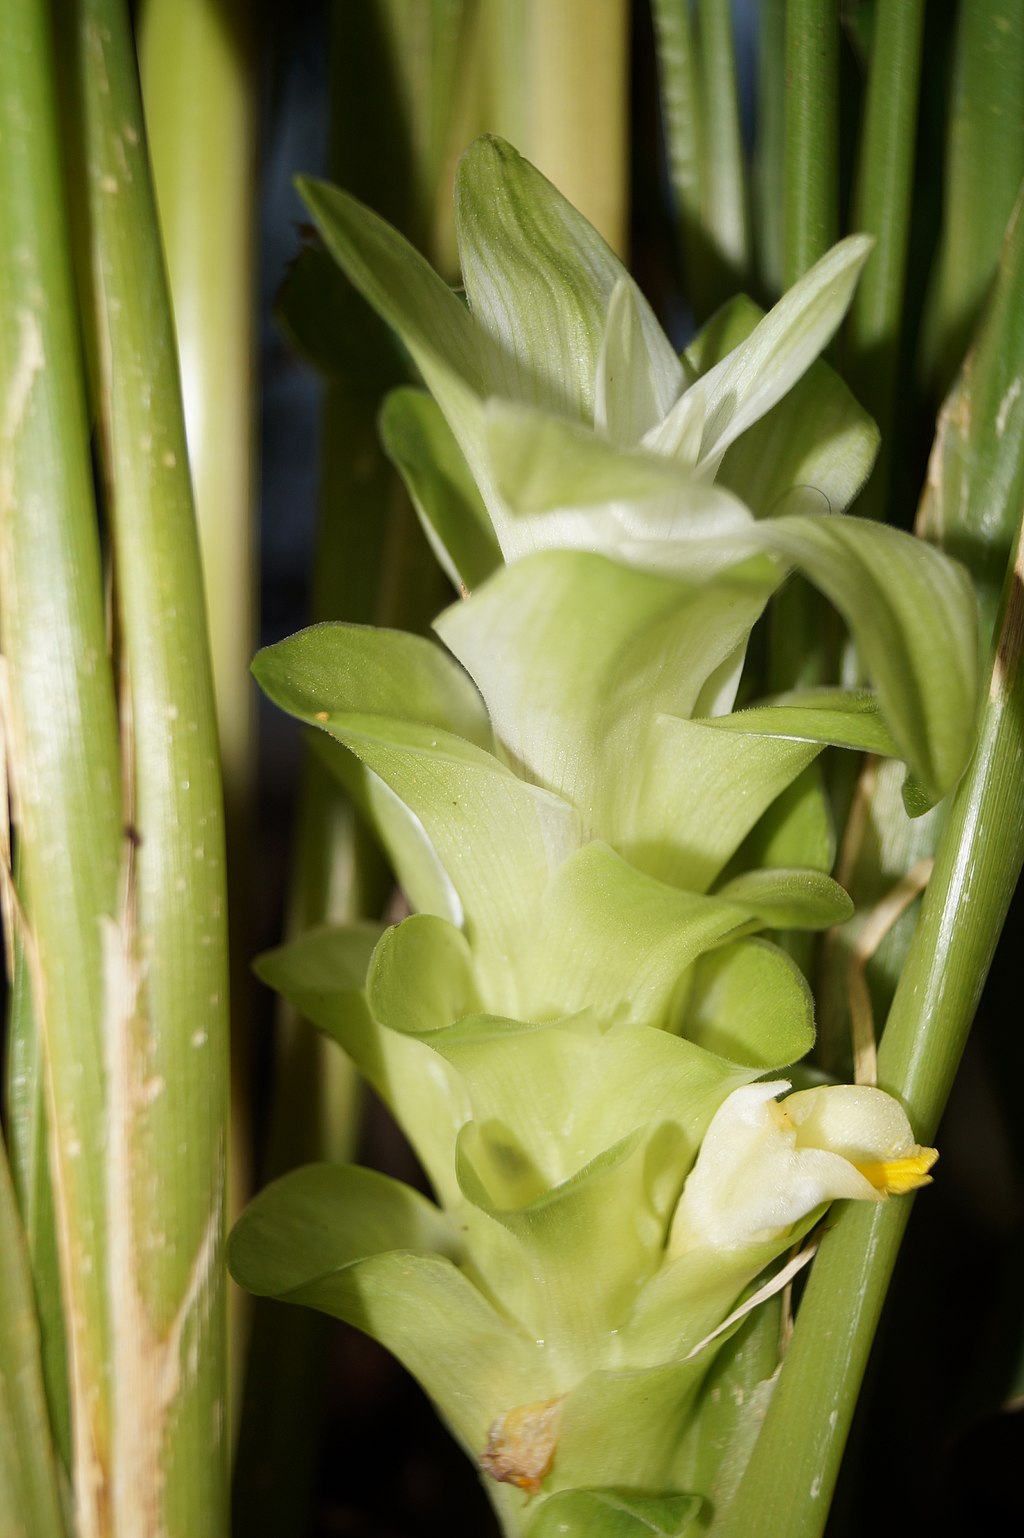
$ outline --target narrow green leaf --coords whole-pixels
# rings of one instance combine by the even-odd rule
[[[968,575],[924,542],[868,522],[830,518],[787,517],[756,524],[747,537],[788,557],[829,599],[846,619],[902,758],[931,800],[938,800],[956,785],[972,745],[978,686],[977,606]]]
[[[133,25],[144,97],[145,125],[173,311],[200,550],[229,840],[229,910],[240,949],[249,943],[240,921],[249,887],[243,858],[249,843],[244,821],[255,801],[256,721],[252,693],[239,687],[257,641],[256,480],[258,414],[254,386],[257,349],[257,164],[260,14],[244,0],[142,0]],[[248,1019],[249,1010],[238,997],[233,1027]]]
[[[455,587],[473,590],[500,566],[501,556],[485,506],[460,449],[439,407],[427,393],[406,388],[393,391],[387,398],[379,421],[385,451],[403,478],[436,557]]]
[[[399,334],[442,406],[446,406],[446,384],[453,379],[478,396],[484,392],[486,375],[480,371],[486,360],[482,335],[467,309],[413,246],[377,214],[344,191],[324,183],[301,177],[296,185],[318,225],[327,248],[378,314]]]
[[[365,5],[339,7],[332,16],[329,162],[339,183],[373,204],[423,251],[446,238],[436,225],[451,222],[443,203],[450,202],[450,156],[462,146],[453,142],[453,130],[461,127],[475,83],[467,46],[474,30],[473,6],[464,0],[371,0]]]
[[[701,465],[717,468],[727,448],[750,426],[766,414],[804,374],[834,334],[846,312],[872,243],[865,236],[851,235],[838,243],[797,279],[746,340],[701,377],[706,403],[706,424],[701,447]]]
[[[735,493],[759,518],[786,510],[786,495],[795,488],[812,488],[820,495],[822,511],[837,513],[845,511],[866,481],[875,459],[879,441],[878,429],[837,373],[820,357],[762,419],[746,429],[728,450],[716,475],[716,484]],[[753,333],[764,312],[749,299],[740,295],[715,314],[687,350],[685,358],[696,370],[698,379]]]

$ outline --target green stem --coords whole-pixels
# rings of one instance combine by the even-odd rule
[[[838,176],[838,8],[834,0],[787,0],[783,228],[783,277],[787,288],[832,246],[837,236]],[[790,583],[773,604],[769,620],[769,685],[774,690],[831,682],[833,675],[833,633],[824,601],[801,579]]]
[[[880,454],[871,480],[857,507],[862,516],[884,517],[889,478],[909,235],[924,12],[923,0],[883,0],[876,12],[866,108],[853,213],[854,228],[874,236],[876,244],[853,299],[847,330],[847,378],[856,395],[873,415],[881,431]]]
[[[951,1087],[1024,858],[1024,785],[1019,768],[1024,752],[1024,668],[1020,665],[1024,626],[1024,545],[1020,541],[1005,593],[997,652],[975,757],[956,795],[938,850],[935,867],[879,1051],[879,1085],[901,1098],[923,1143],[932,1140]],[[756,1530],[760,1538],[815,1538],[822,1532],[864,1370],[911,1204],[902,1198],[877,1207],[848,1206],[825,1234],[802,1302],[792,1343],[761,1435],[738,1494],[714,1530],[716,1538],[738,1538]]]
[[[244,0],[146,0],[139,19],[139,45],[147,128],[174,311],[188,443],[207,592],[212,595],[209,620],[226,802],[242,808],[249,802],[253,765],[253,693],[243,685],[255,642],[255,550],[252,523],[253,481],[253,335],[255,116],[253,7]]]
[[[748,287],[750,270],[747,185],[741,132],[731,5],[722,5],[719,0],[699,0],[699,31],[700,77],[704,86],[706,159],[704,189],[704,226],[718,257],[719,303],[732,296],[738,289]]]
[[[836,242],[838,225],[838,8],[835,0],[788,0],[786,11],[786,84],[784,218],[784,284],[787,288]]]
[[[139,53],[147,129],[174,312],[186,428],[205,583],[227,825],[233,1055],[229,1208],[237,1214],[251,1191],[248,1028],[252,1009],[252,872],[250,865],[256,751],[254,697],[247,671],[257,641],[254,515],[254,381],[256,89],[254,12],[246,0],[145,0],[138,21]],[[234,1287],[228,1292],[231,1311],[232,1414],[239,1410],[247,1299]]]
[[[626,252],[628,233],[627,167],[628,163],[628,7],[623,0],[562,0],[555,6],[548,0],[482,0],[487,45],[488,91],[483,128],[509,138],[586,216],[620,255]]]
[[[222,1535],[226,1519],[227,1464],[223,1242],[227,1117],[227,964],[225,873],[218,747],[203,591],[174,336],[141,110],[134,43],[124,0],[62,0],[81,113],[81,139],[67,150],[85,184],[88,221],[90,324],[96,343],[100,455],[111,525],[118,616],[123,657],[124,763],[131,804],[133,847],[116,954],[111,950],[113,982],[107,1045],[111,1092],[108,1167],[113,1355],[114,1518],[117,1532]]]
[[[688,298],[699,320],[710,313],[711,259],[702,225],[706,179],[703,108],[696,47],[687,0],[652,0],[662,107],[670,177],[676,204],[679,253],[684,267]]]
[[[1020,0],[966,0],[960,5],[955,46],[953,86],[947,134],[942,235],[926,320],[923,352],[928,381],[939,395],[944,393],[958,368],[994,272],[1005,229],[1024,174],[1024,3]]]
[[[78,329],[57,132],[57,94],[48,7],[39,0],[10,0],[0,11],[0,394],[0,641],[6,664],[4,728],[14,799],[25,917],[21,937],[33,982],[33,1014],[42,1039],[63,1302],[69,1342],[69,1390],[73,1427],[73,1468],[79,1538],[105,1534],[111,1463],[110,1348],[107,1293],[106,1080],[104,1043],[107,986],[102,933],[116,910],[121,824],[114,688],[108,659],[100,558]]]
[[[773,300],[783,291],[784,244],[785,130],[785,0],[762,0],[760,8],[757,114],[753,185],[755,215],[753,233],[756,249],[758,275],[763,292]]]

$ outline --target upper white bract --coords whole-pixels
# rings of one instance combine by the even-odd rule
[[[537,170],[500,139],[485,135],[468,148],[455,179],[457,234],[465,305],[411,246],[360,203],[337,190],[307,183],[303,191],[332,251],[362,294],[402,337],[470,467],[506,562],[549,547],[586,549],[660,570],[714,570],[723,557],[706,544],[749,527],[752,515],[740,499],[713,481],[728,447],[781,400],[817,358],[843,318],[871,244],[866,236],[850,236],[822,258],[730,353],[700,378],[676,353],[634,281],[595,230]],[[832,510],[840,512],[868,472],[859,459],[847,487],[829,498]],[[443,563],[458,579],[458,560],[442,550]]]
[[[535,170],[499,141],[481,140],[468,151],[461,168],[457,196],[459,248],[467,301],[479,334],[484,396],[482,431],[464,397],[447,404],[436,377],[430,382],[477,478],[506,561],[552,546],[593,550],[659,569],[706,569],[716,564],[714,551],[699,548],[709,538],[738,533],[752,517],[739,500],[712,482],[728,447],[784,397],[819,355],[842,320],[872,242],[865,236],[850,236],[825,255],[779,302],[747,338],[698,381],[679,358],[634,281],[596,235]],[[539,225],[558,224],[566,246],[560,261],[553,241],[536,240]],[[558,294],[560,324],[552,325],[551,298]],[[476,189],[482,180],[488,188],[485,212]],[[582,259],[568,277],[566,255]],[[495,178],[501,180],[505,197],[494,199]],[[529,251],[519,248],[517,236],[530,236]],[[563,302],[568,285],[576,304]]]

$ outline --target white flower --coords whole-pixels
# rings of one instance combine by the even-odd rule
[[[823,1204],[842,1197],[879,1202],[929,1182],[937,1151],[916,1144],[907,1116],[898,1102],[883,1091],[865,1086],[826,1086],[798,1092],[779,1102],[775,1097],[791,1087],[785,1080],[741,1087],[726,1098],[711,1122],[676,1209],[668,1246],[672,1257],[705,1246],[728,1250],[775,1239]]]
[[[477,140],[464,154],[456,179],[456,221],[465,305],[399,235],[347,194],[309,182],[302,190],[330,248],[363,296],[401,336],[468,462],[505,562],[548,548],[582,548],[657,570],[707,571],[728,560],[728,537],[748,529],[752,515],[739,498],[713,482],[728,447],[782,399],[821,353],[843,318],[872,242],[863,234],[845,238],[813,266],[737,346],[700,376],[677,355],[635,282],[587,221],[512,147],[490,136]],[[850,452],[849,427],[860,446],[851,461],[844,506],[861,484],[873,457],[874,432],[854,405],[854,417],[826,426],[830,461]],[[457,584],[463,576],[448,527],[429,529],[439,557]],[[726,554],[704,547],[717,538]]]

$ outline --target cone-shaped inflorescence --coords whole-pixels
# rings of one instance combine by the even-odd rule
[[[682,1533],[707,1505],[695,1454],[708,1371],[754,1284],[837,1197],[880,1201],[926,1181],[930,1161],[894,1100],[866,1087],[826,1086],[781,1099],[790,1081],[757,1082],[800,1060],[813,1044],[813,1003],[803,975],[759,930],[823,929],[848,917],[851,905],[815,855],[777,869],[758,825],[828,743],[902,758],[913,804],[927,806],[955,785],[969,752],[976,691],[976,616],[966,576],[921,541],[837,515],[856,494],[874,455],[875,430],[818,354],[842,318],[867,247],[855,238],[835,248],[763,319],[744,301],[723,310],[680,361],[631,280],[580,215],[504,143],[483,139],[463,159],[457,192],[465,304],[385,224],[340,191],[310,186],[306,194],[330,249],[407,346],[434,397],[399,391],[385,415],[385,435],[443,562],[465,595],[435,622],[440,642],[342,624],[315,627],[260,655],[256,676],[277,704],[327,734],[327,757],[381,835],[414,913],[398,926],[319,930],[262,960],[261,974],[344,1046],[407,1133],[430,1180],[435,1202],[368,1170],[318,1166],[289,1175],[259,1196],[233,1235],[233,1269],[248,1287],[333,1311],[383,1340],[421,1380],[483,1473],[508,1533],[586,1533],[616,1509],[614,1533]],[[804,692],[736,711],[750,633],[791,568],[815,582],[847,620],[871,688]]]

